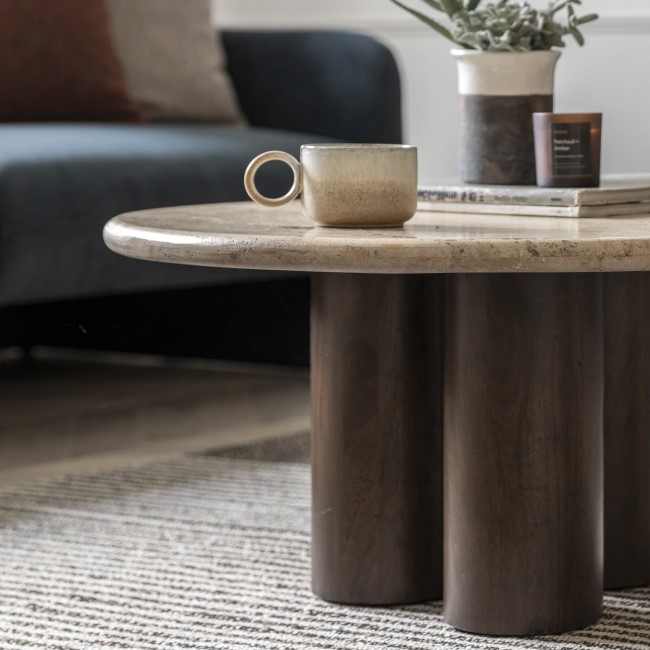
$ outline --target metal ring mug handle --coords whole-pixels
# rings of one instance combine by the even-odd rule
[[[244,182],[245,188],[250,198],[256,202],[269,207],[278,207],[287,204],[296,198],[301,193],[302,179],[302,170],[300,162],[295,158],[289,154],[281,151],[270,151],[259,155],[251,161],[246,170],[244,177]],[[255,176],[259,168],[264,164],[274,160],[278,160],[287,164],[292,170],[294,174],[294,180],[291,188],[284,196],[276,198],[271,198],[260,194],[255,184]]]

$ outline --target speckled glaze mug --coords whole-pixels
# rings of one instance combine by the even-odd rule
[[[405,145],[370,144],[308,144],[301,147],[299,161],[289,154],[281,151],[269,151],[258,156],[248,165],[244,180],[247,193],[254,201],[269,207],[283,206],[301,195],[303,213],[320,225],[335,227],[399,227],[416,213],[417,205],[417,147]],[[260,194],[255,185],[255,173],[264,164],[275,159],[289,164],[294,174],[294,182],[288,193],[278,198],[270,198]]]

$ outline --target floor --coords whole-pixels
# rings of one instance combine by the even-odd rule
[[[24,360],[16,349],[0,350],[0,484],[13,484],[75,470],[115,466],[174,453],[206,450],[272,438],[280,435],[307,431],[309,427],[309,385],[307,371],[255,365],[181,359],[174,360],[132,355],[110,355],[43,348],[36,348],[30,360]]]

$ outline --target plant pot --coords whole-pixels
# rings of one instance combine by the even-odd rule
[[[533,112],[552,112],[555,65],[561,53],[554,51],[508,52],[488,52],[453,49],[452,54],[457,60],[460,107],[460,176],[464,182],[486,184],[532,185],[536,183],[534,142],[532,116]]]

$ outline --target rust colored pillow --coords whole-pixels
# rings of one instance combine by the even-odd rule
[[[143,117],[139,108],[129,97],[123,72],[114,50],[104,0],[0,0],[0,121],[142,121]]]

